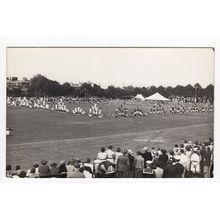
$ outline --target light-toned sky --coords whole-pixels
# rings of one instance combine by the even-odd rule
[[[20,79],[24,77],[30,78],[39,73],[50,79],[55,80],[61,83],[68,82],[78,83],[79,82],[91,81],[100,85],[105,88],[109,85],[121,86],[126,86],[130,85],[137,86],[145,86],[156,85],[171,86],[192,84],[193,85],[198,82],[204,87],[211,83],[214,83],[214,51],[210,48],[7,48],[7,76],[16,76]]]

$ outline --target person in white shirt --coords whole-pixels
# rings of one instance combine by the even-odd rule
[[[113,163],[116,164],[117,164],[119,156],[123,155],[122,151],[121,153],[121,148],[119,147],[117,147],[116,151],[113,156]]]
[[[184,149],[180,149],[180,163],[183,165],[184,169],[187,169],[188,159],[184,152]]]
[[[107,152],[106,150],[107,155],[107,159],[111,162],[113,163],[114,150],[113,152],[112,148],[113,150],[113,146],[111,145],[109,145]]]
[[[193,152],[190,159],[191,163],[191,171],[194,173],[199,173],[200,171],[200,157],[197,152],[198,152],[198,148],[196,147],[194,147]]]
[[[97,158],[99,160],[106,160],[108,156],[106,152],[104,147],[102,147],[100,152],[98,153]]]

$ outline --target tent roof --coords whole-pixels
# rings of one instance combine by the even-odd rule
[[[170,99],[168,99],[163,96],[157,92],[156,93],[144,99],[146,100],[150,100],[165,101],[170,101]]]
[[[144,96],[141,94],[137,94],[134,98],[134,99],[138,99],[145,100]]]

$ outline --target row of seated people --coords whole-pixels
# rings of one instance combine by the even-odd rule
[[[51,111],[65,112],[69,113],[67,112],[71,112],[70,111],[65,104],[66,103],[60,102],[59,103],[54,105],[55,106],[51,108]]]
[[[116,108],[114,113],[113,116],[114,118],[121,117],[128,117],[129,116],[128,111],[128,110],[125,106],[124,108],[121,104],[121,106]]]
[[[188,113],[188,112],[186,108],[182,106],[171,106],[169,112],[171,114],[184,114]]]

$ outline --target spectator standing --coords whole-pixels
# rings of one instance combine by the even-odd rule
[[[135,156],[134,158],[132,150],[128,150],[128,154],[129,164],[129,171],[128,176],[129,178],[133,178],[134,176],[134,166]]]
[[[146,168],[147,165],[146,164],[147,161],[152,161],[153,159],[151,152],[147,151],[149,150],[149,147],[145,146],[143,149],[144,153],[142,153],[142,157],[144,158],[144,167]]]
[[[175,163],[173,164],[175,171],[174,177],[177,178],[183,178],[184,172],[184,167],[180,162],[180,157],[181,156],[177,155],[175,157]]]
[[[180,159],[179,163],[183,165],[185,171],[187,169],[188,159],[186,155],[185,154],[185,150],[181,148],[180,151],[180,155],[179,159]]]
[[[134,164],[134,170],[135,168],[134,174],[136,178],[142,178],[143,176],[144,162],[144,158],[142,157],[142,153],[139,151],[137,151],[137,157],[135,157]]]
[[[192,153],[190,145],[187,145],[185,149],[185,154],[187,158],[187,163],[186,170],[187,174],[190,170],[191,162],[191,157]]]
[[[156,178],[162,178],[163,176],[164,171],[161,167],[160,169],[160,164],[161,163],[157,162],[153,165],[153,169],[155,177]]]
[[[207,150],[205,155],[204,156],[204,160],[203,165],[204,165],[203,169],[204,177],[206,178],[210,178],[210,174],[211,158],[212,156],[210,147],[207,147]]]
[[[120,156],[124,154],[121,152],[121,148],[119,147],[117,147],[116,151],[113,156],[114,159],[113,160],[114,164],[117,164],[118,158]]]
[[[117,166],[117,170],[116,177],[121,178],[126,178],[128,177],[129,167],[130,163],[129,165],[129,159],[127,155],[127,151],[125,150],[123,153],[123,155],[121,155],[118,157]]]
[[[160,150],[162,151],[162,153],[159,157],[160,168],[161,167],[163,169],[166,167],[169,157],[168,158],[167,151],[164,149]]]
[[[113,146],[111,145],[109,145],[107,152],[106,150],[107,155],[107,159],[111,162],[113,163],[114,150],[113,152],[112,148],[113,150]]]
[[[174,178],[175,176],[175,167],[173,166],[173,162],[172,161],[168,161],[168,162],[166,166],[167,167],[164,167],[163,179],[164,178]]]
[[[193,173],[194,174],[198,174],[200,171],[200,157],[198,153],[198,148],[196,147],[194,147],[193,152],[190,159],[191,163],[191,168],[190,168]]]

